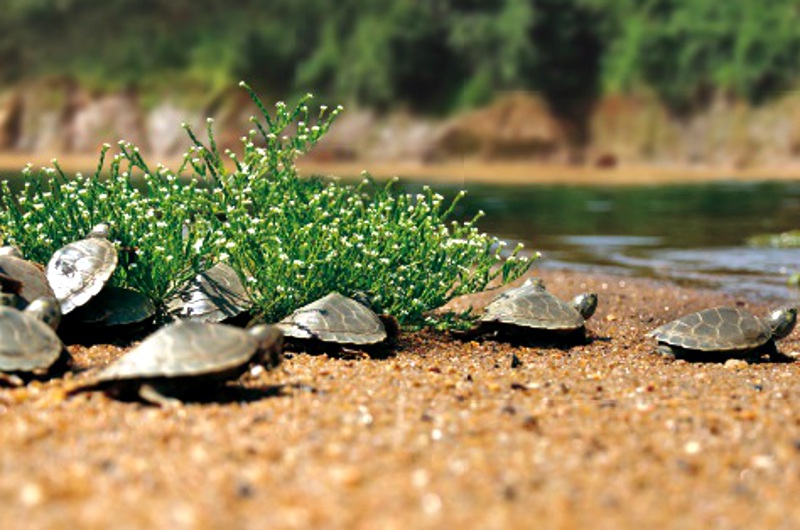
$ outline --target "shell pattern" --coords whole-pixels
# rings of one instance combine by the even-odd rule
[[[379,317],[370,309],[359,302],[335,292],[333,292],[318,300],[300,308],[277,324],[284,332],[287,337],[298,339],[315,339],[325,342],[360,345],[376,344],[387,339],[387,332]]]
[[[206,271],[199,274],[192,280],[173,298],[166,304],[169,312],[174,318],[211,322],[218,322],[237,316],[251,307],[252,303],[236,271],[230,265],[220,262]]]
[[[0,255],[0,284],[5,292],[13,292],[19,296],[19,308],[24,307],[36,299],[45,297],[49,298],[55,296],[41,265],[12,255]],[[5,285],[14,286],[7,289]]]
[[[539,282],[528,282],[517,288],[507,290],[492,301],[487,307],[480,320],[488,323],[495,322],[537,329],[567,331],[579,329],[585,325],[585,320],[572,306],[551,294]]]
[[[47,265],[47,278],[61,306],[62,313],[66,314],[89,301],[95,295],[100,292],[114,271],[118,262],[117,252],[113,244],[106,239],[98,237],[92,237],[70,243],[55,252]]]
[[[245,330],[233,326],[186,321],[180,321],[164,327],[151,335],[136,347],[109,365],[97,375],[96,382],[100,382],[157,378],[172,378],[209,375],[225,372],[248,363],[259,349],[259,340]]]
[[[107,286],[84,305],[74,310],[70,316],[73,322],[77,321],[84,324],[90,324],[106,326],[112,326],[132,324],[144,321],[153,316],[157,310],[154,304],[148,297],[136,291],[126,288],[111,286]]]
[[[0,306],[0,366],[0,372],[32,372],[45,371],[54,364],[61,357],[64,347],[61,341],[52,328],[42,321],[30,315],[10,307]]]
[[[690,314],[659,327],[648,334],[658,341],[688,350],[707,351],[732,351],[754,349],[766,344],[771,338],[771,331],[768,325],[748,311],[739,308],[717,307]]]

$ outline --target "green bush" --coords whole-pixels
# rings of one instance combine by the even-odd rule
[[[195,146],[185,155],[183,165],[176,172],[160,166],[151,170],[136,148],[122,141],[108,168],[104,164],[109,145],[104,148],[95,174],[69,179],[57,166],[36,173],[26,169],[24,189],[16,194],[3,182],[1,219],[5,241],[19,246],[29,258],[45,263],[57,248],[86,234],[97,222],[106,221],[112,224],[112,237],[120,250],[121,262],[112,282],[142,291],[160,307],[189,278],[221,259],[237,268],[261,315],[270,322],[282,318],[292,310],[335,289],[346,294],[364,290],[372,295],[378,309],[388,312],[406,324],[420,323],[428,312],[454,296],[482,290],[496,277],[507,283],[527,271],[533,258],[521,256],[521,245],[504,258],[500,241],[477,230],[474,220],[464,223],[449,220],[456,202],[446,205],[441,197],[427,188],[417,196],[393,193],[392,183],[380,186],[367,177],[356,186],[318,178],[300,179],[294,166],[298,156],[312,148],[329,129],[342,107],[330,112],[324,106],[312,117],[307,104],[310,94],[292,108],[278,101],[273,115],[246,85],[262,116],[252,120],[255,127],[243,140],[243,153],[220,152],[213,137],[213,121],[209,120],[206,143],[187,127]]]

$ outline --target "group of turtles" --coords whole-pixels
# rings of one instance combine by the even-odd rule
[[[232,380],[256,363],[270,369],[281,362],[284,339],[310,350],[330,348],[365,351],[391,344],[398,328],[392,317],[375,314],[361,296],[350,298],[335,292],[300,308],[275,325],[260,324],[247,330],[224,323],[245,312],[253,306],[235,270],[219,262],[185,284],[165,306],[172,321],[72,391],[104,390],[117,395],[131,394],[156,405],[172,404],[183,389]],[[135,291],[107,285],[118,263],[117,250],[109,238],[109,225],[99,224],[83,239],[72,242],[55,252],[46,267],[25,260],[14,247],[0,247],[0,379],[7,384],[19,385],[32,378],[51,375],[69,367],[70,357],[57,333],[62,319],[71,326],[132,326],[151,320],[157,311],[151,300]],[[774,342],[790,334],[797,320],[796,308],[780,308],[762,319],[741,308],[720,307],[689,314],[648,333],[657,342],[656,351],[670,357],[706,359],[779,355]],[[522,286],[504,291],[490,303],[471,330],[459,334],[463,338],[490,336],[498,339],[564,341],[585,340],[585,323],[597,309],[598,299],[596,293],[582,293],[568,303],[551,294],[540,280],[527,280]]]

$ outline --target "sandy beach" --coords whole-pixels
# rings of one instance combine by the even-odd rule
[[[673,363],[654,355],[646,331],[682,314],[721,303],[744,305],[760,314],[769,309],[711,292],[642,279],[549,272],[541,274],[553,292],[566,298],[590,289],[600,294],[600,307],[589,323],[589,343],[570,348],[515,346],[490,340],[463,342],[442,333],[424,330],[402,334],[396,351],[385,359],[339,358],[293,353],[278,370],[250,377],[175,410],[163,410],[90,392],[65,399],[65,390],[124,352],[119,346],[70,346],[78,373],[17,389],[0,389],[1,528],[341,528],[794,528],[800,521],[800,395],[798,363]],[[482,307],[493,293],[456,300],[454,308]],[[785,353],[800,351],[800,331],[779,343]]]

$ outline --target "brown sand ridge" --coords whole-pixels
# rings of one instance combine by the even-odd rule
[[[469,184],[503,184],[522,185],[531,184],[606,185],[648,185],[722,181],[747,181],[800,180],[800,167],[789,166],[734,168],[679,166],[657,166],[649,165],[602,168],[587,166],[536,164],[517,162],[450,162],[435,164],[357,163],[318,163],[302,160],[297,164],[301,174],[308,176],[318,174],[350,177],[359,175],[364,168],[368,168],[371,175],[377,178],[389,178],[397,176],[403,179],[418,180],[436,183],[465,186]]]
[[[463,186],[472,183],[487,183],[520,185],[531,184],[610,185],[696,183],[726,180],[741,181],[800,180],[800,166],[788,165],[742,167],[696,166],[621,165],[614,167],[603,168],[587,165],[566,165],[538,163],[466,160],[462,162],[454,161],[435,163],[357,161],[347,162],[320,162],[313,159],[300,159],[297,164],[300,175],[325,175],[354,178],[366,170],[374,177],[384,179],[395,177],[411,180]],[[10,174],[17,172],[30,162],[34,169],[41,167],[51,167],[53,158],[58,160],[60,167],[69,173],[80,172],[89,173],[95,171],[98,159],[96,155],[77,155],[55,156],[3,153],[0,157],[0,170]],[[181,160],[160,160],[167,167],[176,168],[180,166]]]
[[[676,316],[719,303],[738,303],[724,295],[640,279],[547,272],[542,275],[554,293],[566,297],[589,289],[600,293],[601,306],[589,322],[591,343],[569,349],[522,347],[488,341],[463,343],[429,330],[402,334],[396,354],[384,359],[345,359],[295,354],[275,372],[257,375],[176,410],[164,410],[90,393],[65,399],[64,390],[123,353],[120,348],[70,346],[82,374],[0,391],[1,528],[498,528],[795,528],[800,521],[800,367],[797,363],[721,364],[670,362],[654,355],[644,332]],[[780,343],[783,352],[798,351],[800,331]],[[460,307],[484,305],[490,294],[455,302]],[[768,306],[743,304],[760,313]],[[522,363],[512,368],[512,354]]]

